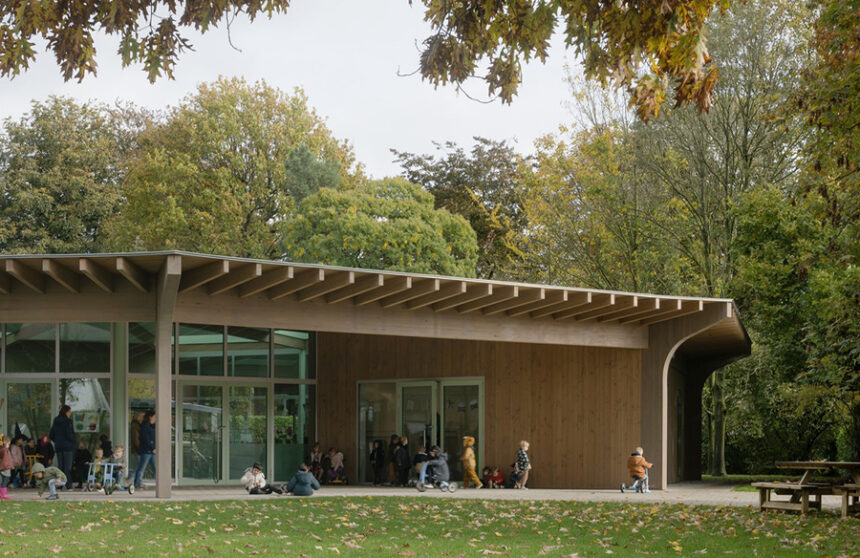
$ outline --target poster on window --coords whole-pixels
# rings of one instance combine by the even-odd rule
[[[71,414],[75,432],[98,432],[99,428],[99,413],[90,411],[75,411]]]

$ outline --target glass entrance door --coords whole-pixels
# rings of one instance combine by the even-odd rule
[[[180,465],[181,479],[189,481],[200,481],[219,482],[222,478],[223,464],[222,435],[225,424],[224,419],[224,387],[215,385],[183,384],[181,388],[181,435],[179,454],[181,458]]]
[[[475,438],[474,450],[477,462],[476,471],[480,475],[483,462],[483,407],[482,386],[479,382],[469,381],[444,381],[440,385],[441,395],[441,437],[443,441],[442,446],[449,454],[449,464],[453,478],[462,479],[463,474],[462,462],[457,458],[462,452],[463,436],[471,436]]]
[[[428,447],[437,443],[437,382],[411,382],[400,385],[400,401],[401,417],[399,433],[409,439],[410,460],[422,445]]]

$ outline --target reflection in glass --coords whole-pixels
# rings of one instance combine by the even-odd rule
[[[274,372],[275,378],[285,378],[302,379],[315,377],[313,358],[313,348],[314,336],[306,332],[302,332],[277,329],[273,331]]]
[[[179,324],[179,354],[178,373],[184,375],[219,376],[224,375],[223,326]]]
[[[31,438],[37,438],[42,434],[47,434],[50,430],[55,413],[52,401],[51,382],[36,382],[24,383],[8,382],[6,388],[6,412],[9,436],[21,434]]]
[[[421,445],[433,446],[433,427],[436,411],[434,397],[434,392],[436,388],[436,384],[431,385],[403,386],[401,407],[402,411],[401,425],[399,434],[407,436],[409,443],[410,462]],[[451,446],[442,446],[450,454],[452,453]]]
[[[155,324],[150,322],[144,323],[135,323],[133,322],[128,324],[128,349],[129,373],[152,374],[156,373],[155,330]]]
[[[229,436],[229,453],[230,459],[229,478],[234,479],[240,478],[246,469],[255,462],[266,463],[267,401],[267,387],[239,386],[229,387],[229,403],[230,413]]]
[[[30,324],[6,323],[6,371],[13,373],[40,372],[54,372],[56,368],[55,356],[56,350],[56,324],[50,323],[36,323]]]
[[[221,480],[221,433],[223,409],[222,404],[222,386],[215,386],[184,385],[182,389],[182,478],[208,480]]]
[[[154,379],[129,378],[128,382],[129,428],[128,441],[129,445],[126,452],[129,462],[130,471],[134,471],[137,467],[140,436],[140,427],[144,412],[156,409],[156,384]],[[143,480],[153,479],[152,468],[148,467]]]
[[[474,450],[479,463],[482,457],[478,455],[479,447],[479,430],[482,411],[479,407],[479,388],[478,384],[468,385],[442,385],[442,400],[444,420],[443,428],[444,434],[443,445],[449,452],[449,460],[452,476],[462,478],[463,473],[462,464],[458,458],[461,451],[463,437],[468,435],[476,439]]]
[[[70,406],[72,410],[72,421],[78,443],[84,442],[91,452],[100,445],[100,436],[105,435],[109,440],[110,436],[111,408],[109,399],[110,395],[110,379],[83,378],[79,379],[59,379],[59,402]]]
[[[396,433],[397,424],[396,411],[396,385],[392,383],[368,383],[359,385],[359,438],[360,442],[359,451],[359,477],[362,482],[373,482],[373,473],[369,465],[369,454],[374,440],[381,440],[387,456],[389,439],[390,435]],[[385,464],[385,476],[387,479],[388,464]]]
[[[111,328],[110,323],[61,323],[60,328],[60,372],[110,372],[111,346]]]
[[[228,375],[246,377],[267,377],[269,373],[269,345],[270,329],[264,329],[229,326],[228,331],[227,343],[228,359]]]
[[[274,478],[283,481],[289,480],[296,471],[300,463],[309,460],[310,452],[316,436],[315,413],[315,386],[305,384],[295,385],[275,384],[274,403],[275,444],[274,449],[275,467]]]

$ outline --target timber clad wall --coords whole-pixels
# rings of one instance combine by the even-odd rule
[[[317,357],[318,436],[323,447],[336,446],[344,450],[351,479],[357,478],[357,381],[375,379],[412,379],[484,377],[485,464],[498,465],[507,475],[521,439],[529,440],[533,471],[528,485],[546,488],[615,488],[627,477],[626,458],[640,442],[641,350],[472,341],[350,334],[319,333]],[[456,456],[460,449],[443,448]]]

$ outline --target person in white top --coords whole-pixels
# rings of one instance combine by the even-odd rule
[[[268,484],[262,471],[262,464],[256,461],[250,468],[246,469],[240,481],[249,494],[255,495],[276,493],[282,495],[283,491],[281,488]]]

